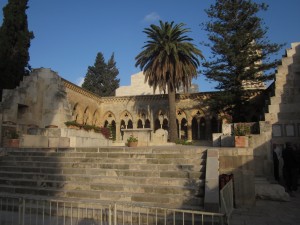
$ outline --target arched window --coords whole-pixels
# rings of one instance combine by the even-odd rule
[[[127,130],[128,129],[133,129],[133,125],[132,120],[128,120]]]
[[[205,140],[206,138],[206,121],[204,117],[201,117],[200,122],[200,140]]]
[[[184,117],[181,121],[181,125],[180,138],[183,139],[187,139],[187,121]]]
[[[219,124],[217,119],[214,117],[211,119],[211,129],[212,133],[220,133],[220,124]]]
[[[137,124],[137,128],[143,128],[143,124],[141,119],[139,119]]]
[[[151,128],[150,120],[148,119],[146,119],[145,124],[145,128]]]
[[[198,123],[196,118],[194,117],[192,120],[192,139],[194,140],[198,140]]]
[[[105,120],[104,125],[104,127],[108,127],[109,123],[107,120]]]
[[[164,118],[162,127],[163,129],[168,131],[169,129],[168,125],[168,121],[169,120],[165,119]]]
[[[154,130],[156,131],[156,130],[161,128],[159,119],[156,119],[155,122],[154,126],[155,126]]]

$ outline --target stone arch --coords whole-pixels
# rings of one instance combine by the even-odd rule
[[[129,119],[127,125],[127,129],[133,129],[133,123],[131,119]]]
[[[106,119],[104,122],[104,127],[108,127],[109,125],[109,123]]]
[[[200,127],[200,137],[199,135],[200,140],[205,140],[206,138],[206,132],[207,134],[206,129],[206,125],[207,127],[206,122],[207,124],[205,117],[201,117],[200,120],[200,125],[199,123]]]
[[[80,124],[83,124],[83,119],[84,111],[82,106],[78,103],[76,103],[73,108],[73,110],[72,114],[75,121]]]
[[[142,109],[138,111],[137,116],[137,122],[138,124],[139,120],[141,120],[143,125],[144,125],[146,120],[150,118],[149,117],[147,111],[144,109]]]
[[[216,116],[212,116],[211,121],[211,129],[212,133],[220,133],[221,131],[221,121],[217,119],[217,118]]]
[[[120,114],[120,120],[124,120],[125,122],[126,127],[128,130],[129,121],[131,121],[132,125],[132,129],[133,127],[133,118],[131,113],[128,113],[130,112],[126,110],[124,111]]]
[[[192,139],[195,140],[203,140],[206,138],[207,134],[207,124],[205,112],[201,109],[193,109],[191,113],[192,119],[191,123],[192,125]]]
[[[142,119],[139,119],[137,122],[137,128],[143,128],[143,123]]]
[[[92,119],[92,125],[94,125],[100,127],[101,125],[101,119],[100,115],[101,117],[99,110],[96,109],[93,114]]]
[[[155,120],[154,127],[154,131],[156,131],[156,130],[161,128],[160,120],[158,118]]]
[[[164,128],[164,120],[168,121],[167,111],[165,110],[160,109],[158,110],[154,113],[155,123],[156,123],[155,126],[156,129],[154,130],[160,129],[158,128],[163,128],[164,130],[163,126]],[[157,119],[159,122],[159,127],[157,121]]]
[[[145,126],[143,127],[147,128],[151,128],[151,124],[149,119],[146,119],[145,122]]]
[[[181,127],[180,132],[180,139],[187,139],[188,137],[188,122],[186,118],[182,118],[180,124],[180,129]]]
[[[204,117],[205,116],[205,112],[201,109],[193,109],[191,113],[191,117],[194,118],[194,117],[197,118]]]
[[[83,115],[83,120],[82,124],[89,124],[89,121],[91,117],[90,115],[90,111],[88,106],[86,107],[85,107]]]
[[[163,129],[168,131],[169,129],[169,122],[167,118],[164,118],[162,125],[162,129]]]
[[[199,135],[197,134],[199,133],[198,126],[198,122],[196,117],[193,117],[192,120],[191,125],[192,123],[192,139],[194,140],[198,140],[199,136],[198,138]]]
[[[112,123],[112,121],[116,121],[115,115],[110,111],[107,111],[104,115],[103,117],[103,121],[107,121],[109,125],[110,124]]]

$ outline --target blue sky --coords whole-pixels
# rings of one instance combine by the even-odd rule
[[[119,70],[120,85],[130,85],[130,75],[140,71],[135,65],[135,57],[142,49],[147,36],[142,31],[151,24],[156,23],[160,20],[167,21],[181,22],[185,23],[187,28],[191,29],[189,36],[193,38],[195,43],[202,51],[205,57],[210,56],[210,50],[201,46],[199,42],[207,40],[207,35],[202,29],[200,24],[208,19],[204,11],[214,1],[208,0],[103,0],[29,0],[29,9],[27,10],[29,29],[34,32],[35,36],[31,43],[30,54],[30,63],[33,68],[50,68],[66,79],[77,84],[84,78],[88,67],[94,65],[97,52],[102,52],[107,61],[114,51],[117,66]],[[267,34],[270,41],[277,43],[286,43],[285,48],[280,51],[277,58],[284,54],[284,49],[290,47],[290,42],[300,42],[300,31],[299,26],[300,16],[299,12],[300,6],[300,0],[287,0],[283,1],[267,0],[255,0],[255,2],[263,2],[269,5],[269,10],[258,15],[263,18],[266,25],[269,29]],[[198,79],[193,82],[199,85],[201,91],[212,91],[214,86],[207,81],[203,75],[199,75]],[[1,9],[7,4],[8,0],[0,0]],[[4,17],[0,11],[0,24]]]

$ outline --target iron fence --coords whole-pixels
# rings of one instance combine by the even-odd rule
[[[66,200],[67,201],[58,200],[26,198],[20,197],[0,196],[0,224],[3,225],[137,225],[168,225],[170,224],[175,225],[179,224],[184,225],[194,225],[198,224],[203,225],[219,225],[226,224],[224,213],[214,213],[198,211],[171,209],[128,204],[119,204],[103,202],[86,202],[80,201],[78,202]]]
[[[227,184],[221,189],[220,194],[221,212],[225,214],[227,219],[227,223],[229,223],[229,220],[230,216],[234,209],[233,191],[233,179],[229,180]]]

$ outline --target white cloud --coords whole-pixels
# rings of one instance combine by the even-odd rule
[[[81,88],[81,84],[82,85],[84,81],[84,77],[80,77],[76,79],[76,85],[80,86]]]
[[[144,21],[149,22],[155,22],[159,20],[160,18],[160,17],[156,12],[152,12],[144,17]]]

